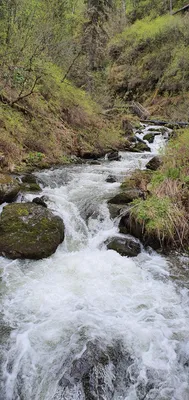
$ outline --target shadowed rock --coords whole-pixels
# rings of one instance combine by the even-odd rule
[[[17,196],[19,192],[20,188],[18,181],[9,175],[7,174],[0,174],[0,204],[2,204],[4,202],[10,202],[14,201]]]
[[[109,204],[127,204],[133,201],[133,200],[143,196],[143,194],[141,190],[137,189],[129,189],[122,192],[121,192],[108,201]]]
[[[146,168],[152,170],[152,171],[156,171],[162,164],[162,162],[160,158],[161,157],[155,156],[146,164]]]
[[[131,238],[126,237],[124,238],[116,237],[114,238],[113,238],[109,241],[107,241],[107,247],[108,249],[113,250],[117,252],[121,255],[123,256],[134,257],[138,255],[141,251],[141,247],[139,243],[135,240]]]
[[[119,161],[121,160],[121,156],[120,156],[118,151],[114,151],[110,153],[107,155],[108,160],[111,161]]]

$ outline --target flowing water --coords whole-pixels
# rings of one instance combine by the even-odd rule
[[[43,193],[49,198],[47,206],[63,218],[66,229],[66,239],[53,256],[39,261],[8,260],[1,258],[1,310],[2,316],[0,324],[1,340],[1,400],[170,400],[189,400],[189,305],[188,288],[184,283],[187,277],[187,258],[183,264],[181,277],[174,259],[167,259],[154,252],[142,250],[141,254],[134,258],[121,257],[118,253],[107,249],[104,243],[108,237],[118,235],[118,221],[111,220],[106,201],[118,192],[119,182],[136,167],[144,168],[151,155],[147,153],[140,154],[122,153],[122,160],[118,162],[103,161],[100,165],[90,165],[74,166],[41,172],[38,175],[43,183]],[[162,142],[162,137],[157,137],[151,149],[155,152]],[[107,183],[106,178],[111,174],[116,175],[117,183]],[[33,195],[28,195],[27,199],[31,200]]]

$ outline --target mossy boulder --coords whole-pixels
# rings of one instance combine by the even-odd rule
[[[143,139],[148,141],[149,143],[153,143],[154,142],[155,134],[153,133],[147,133],[143,138]]]
[[[134,146],[130,148],[130,151],[135,152],[140,152],[138,153],[146,151],[150,152],[151,150],[149,146],[145,143],[141,142],[137,142],[139,143],[134,144]]]
[[[28,184],[35,183],[36,185],[37,181],[37,177],[36,179],[35,175],[27,173],[28,174],[23,175],[21,179],[23,183],[30,183]]]
[[[19,192],[20,188],[18,181],[11,176],[7,174],[0,174],[0,204],[1,204],[5,202],[11,202],[15,199]]]
[[[117,252],[121,255],[123,256],[134,257],[138,255],[141,251],[141,248],[140,243],[136,242],[136,240],[134,239],[125,237],[125,238],[116,237],[112,239],[111,240],[107,245],[107,248],[113,250]]]
[[[15,203],[4,207],[0,219],[0,255],[2,255],[12,259],[18,258],[41,259],[49,256],[54,253],[59,244],[64,240],[64,225],[62,219],[40,205],[33,203]]]
[[[40,192],[41,190],[41,189],[38,183],[22,183],[20,186],[20,190],[23,192]]]
[[[123,191],[118,194],[108,201],[109,204],[127,204],[138,198],[142,196],[142,192],[140,190],[136,189],[129,189],[124,191]]]

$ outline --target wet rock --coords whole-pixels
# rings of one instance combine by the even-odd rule
[[[101,163],[99,161],[95,160],[90,160],[92,161],[88,161],[87,164],[92,165],[101,165]]]
[[[109,175],[106,180],[107,183],[115,183],[116,182],[116,178],[112,175]]]
[[[129,386],[131,382],[129,376],[129,368],[133,361],[129,354],[119,342],[116,342],[111,345],[105,347],[97,340],[93,343],[89,341],[84,347],[84,351],[80,352],[80,356],[75,358],[72,362],[69,368],[67,368],[59,382],[59,388],[62,388],[61,397],[63,400],[66,389],[71,390],[76,385],[80,384],[82,392],[82,398],[89,400],[113,400],[115,393],[115,389],[122,384],[125,388]],[[107,373],[108,375],[108,381],[107,378]]]
[[[32,202],[38,205],[42,205],[40,206],[47,208],[47,205],[45,201],[45,196],[40,196],[42,197],[37,197],[32,200]]]
[[[22,183],[20,186],[20,190],[23,192],[40,192],[41,190],[41,189],[38,183]]]
[[[23,183],[33,184],[37,184],[37,178],[32,174],[25,174],[21,179]]]
[[[121,160],[121,156],[120,156],[118,151],[114,151],[110,153],[107,155],[108,160],[111,161],[119,161]]]
[[[146,168],[150,170],[155,171],[162,165],[162,161],[160,157],[159,156],[155,156],[146,164]]]
[[[143,139],[148,141],[149,143],[153,143],[154,141],[155,135],[152,133],[147,133],[143,138]]]
[[[143,221],[141,222],[137,221],[131,214],[130,210],[126,212],[126,213],[121,219],[119,225],[119,227],[120,233],[125,234],[130,234],[141,241],[144,245],[145,246],[149,246],[156,250],[160,249],[163,246],[158,237],[148,233],[145,228]]]
[[[138,141],[136,136],[130,136],[128,139],[130,143],[136,143]]]
[[[134,145],[131,149],[130,147],[130,151],[135,152],[141,152],[146,151],[150,152],[151,150],[149,146],[146,143],[141,142],[134,144]]]
[[[143,194],[141,190],[137,189],[129,189],[124,191],[123,191],[118,194],[108,201],[109,204],[127,204],[140,197],[143,197]]]
[[[40,259],[49,256],[54,253],[59,244],[64,240],[64,225],[62,220],[60,217],[56,216],[50,211],[40,205],[33,203],[15,203],[4,207],[0,219],[0,254],[12,259],[19,258]]]
[[[18,181],[9,175],[7,174],[0,174],[0,204],[2,204],[4,202],[10,202],[14,201],[17,196],[19,192],[20,188]]]
[[[123,256],[134,257],[138,255],[141,251],[141,247],[139,243],[135,240],[131,238],[126,238],[128,237],[122,238],[116,237],[112,239],[111,240],[111,241],[107,243],[107,248],[113,250],[117,252],[121,255]]]
[[[106,151],[104,150],[100,150],[100,149],[96,151],[87,152],[89,151],[82,151],[82,149],[79,153],[79,157],[80,157],[85,160],[96,160],[105,156],[106,155]]]
[[[128,207],[123,205],[124,204],[113,204],[109,203],[108,206],[109,211],[111,219],[113,219],[119,216],[123,213],[127,213],[126,212],[128,209]]]

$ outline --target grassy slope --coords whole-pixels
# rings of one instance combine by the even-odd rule
[[[63,163],[69,161],[69,155],[73,154],[82,156],[87,152],[92,152],[99,153],[103,150],[107,150],[120,144],[121,137],[119,128],[115,125],[102,119],[99,108],[84,91],[76,88],[68,81],[61,83],[62,74],[60,70],[52,64],[46,65],[45,78],[41,79],[36,88],[35,93],[19,102],[20,109],[16,106],[12,107],[2,102],[0,104],[0,156],[3,160],[0,167],[12,170],[17,170],[35,166],[46,166],[56,163]]]
[[[146,230],[150,235],[154,235],[158,237],[162,243],[167,243],[172,247],[180,248],[188,251],[189,249],[188,237],[189,233],[189,219],[188,215],[189,209],[189,129],[185,129],[177,132],[177,135],[172,139],[170,141],[162,156],[163,160],[163,164],[160,169],[153,173],[151,181],[147,188],[149,193],[145,201],[140,199],[133,202],[132,214],[139,222],[145,225]]]
[[[110,44],[110,53],[112,60],[112,65],[110,70],[109,81],[112,90],[124,100],[138,100],[148,107],[152,115],[157,115],[174,120],[188,120],[189,82],[189,34],[188,13],[184,16],[179,15],[173,16],[167,14],[154,18],[148,16],[127,27],[123,33],[114,38]]]

